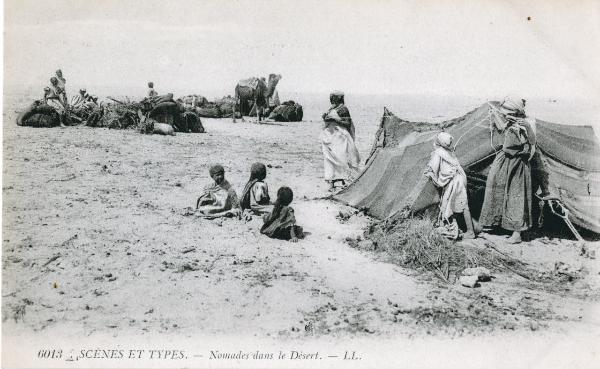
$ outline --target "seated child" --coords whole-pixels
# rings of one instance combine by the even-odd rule
[[[289,205],[293,199],[293,193],[291,189],[287,187],[281,187],[277,193],[277,199],[271,213],[263,215],[264,223],[260,231],[263,234],[267,235],[268,237],[286,240],[290,240],[292,242],[297,242],[299,238],[304,238],[303,228],[295,224],[296,222],[293,209]]]
[[[243,212],[247,210],[252,213],[259,214],[269,213],[272,209],[272,205],[270,205],[270,199],[267,185],[264,181],[266,177],[266,166],[261,163],[254,163],[251,167],[251,171],[250,178],[243,191],[241,197],[241,208]]]
[[[209,169],[210,177],[214,180],[214,184],[206,186],[202,195],[197,199],[196,208],[201,214],[207,218],[214,218],[226,216],[240,216],[239,202],[235,191],[225,178],[224,169],[221,165],[214,165]]]
[[[437,135],[434,145],[435,150],[432,153],[424,175],[430,178],[433,183],[436,187],[441,188],[440,203],[440,211],[439,218],[447,224],[451,224],[457,231],[458,227],[456,221],[453,217],[454,213],[463,213],[467,228],[467,232],[462,237],[466,239],[471,239],[475,238],[475,233],[473,227],[473,223],[468,205],[467,196],[467,180],[466,175],[452,149],[453,137],[446,132],[442,132]]]

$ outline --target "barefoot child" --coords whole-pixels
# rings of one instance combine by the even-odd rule
[[[434,185],[442,190],[440,198],[440,219],[457,228],[456,221],[453,217],[454,213],[463,213],[467,229],[467,231],[462,238],[469,239],[475,238],[475,233],[473,227],[473,223],[469,209],[467,199],[467,192],[466,188],[467,182],[466,175],[452,149],[453,138],[449,133],[441,132],[436,138],[434,145],[435,150],[432,153],[424,175],[430,178]]]
[[[250,178],[243,191],[241,197],[241,210],[256,214],[263,214],[268,213],[274,208],[270,204],[270,198],[267,185],[264,181],[266,177],[266,166],[262,163],[254,163],[251,167],[251,171]]]
[[[272,212],[263,216],[264,224],[261,229],[261,233],[267,235],[268,237],[286,240],[290,240],[292,242],[297,242],[299,238],[304,238],[303,228],[295,224],[296,222],[293,209],[289,205],[293,199],[293,191],[288,187],[280,187],[277,193],[277,198]]]
[[[214,181],[214,183],[205,187],[202,195],[197,199],[196,208],[202,215],[208,218],[214,218],[226,216],[240,216],[239,202],[235,191],[225,178],[224,168],[220,165],[215,165],[210,168],[209,172],[211,177]]]

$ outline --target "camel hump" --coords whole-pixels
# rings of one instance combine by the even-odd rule
[[[252,77],[247,79],[241,80],[238,83],[239,88],[240,87],[248,87],[254,89],[258,86],[260,80],[259,79],[255,77]]]

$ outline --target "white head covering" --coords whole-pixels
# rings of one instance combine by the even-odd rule
[[[500,106],[501,111],[506,114],[510,114],[525,115],[525,100],[521,98],[517,97],[513,95],[508,95],[510,96],[505,97],[503,101]]]
[[[444,132],[440,132],[436,137],[434,144],[434,147],[441,147],[448,150],[452,150],[452,144],[454,140],[452,135],[448,133]]]

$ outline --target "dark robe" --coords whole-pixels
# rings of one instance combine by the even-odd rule
[[[332,110],[336,110],[339,117],[342,118],[342,122],[335,122],[340,126],[346,129],[350,134],[353,140],[355,139],[355,127],[348,109],[344,104],[335,105],[330,107],[327,113],[323,114],[324,119]]]
[[[302,227],[297,226],[293,208],[284,205],[277,213],[277,209],[275,209],[266,217],[265,222],[261,229],[261,233],[266,235],[271,238],[287,240],[291,240],[291,228],[294,227],[296,236],[301,236],[303,231]]]
[[[504,141],[501,149],[497,154],[489,172],[486,184],[485,195],[480,218],[480,223],[486,227],[498,226],[511,231],[525,231],[531,226],[532,183],[529,158],[534,146],[530,143],[535,141],[535,137],[528,137],[533,134],[529,127],[525,128],[526,122],[521,122],[522,126],[516,125],[508,126],[504,131]]]

